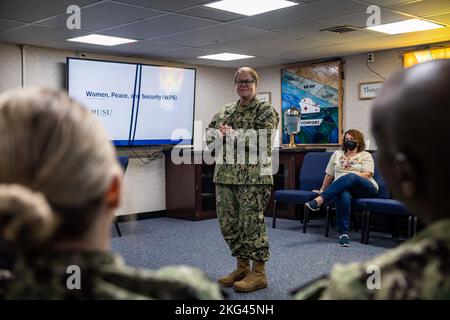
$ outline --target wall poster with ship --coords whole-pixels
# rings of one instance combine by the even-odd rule
[[[285,121],[284,115],[287,109],[294,107],[301,111],[301,125],[300,132],[295,135],[295,143],[300,145],[311,144],[339,144],[342,127],[342,65],[341,61],[332,61],[318,64],[301,65],[296,67],[289,67],[281,70],[282,127],[283,128],[282,143],[287,144],[290,138]]]

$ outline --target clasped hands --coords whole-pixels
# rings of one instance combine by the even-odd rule
[[[222,137],[228,134],[232,134],[234,131],[234,130],[231,126],[225,125],[220,124],[218,130],[219,128],[219,132]]]

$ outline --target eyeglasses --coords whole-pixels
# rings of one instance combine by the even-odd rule
[[[257,82],[253,79],[242,80],[238,79],[239,80],[235,80],[235,84],[238,85],[242,85],[249,86]]]

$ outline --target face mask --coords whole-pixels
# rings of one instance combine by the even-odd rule
[[[354,141],[348,140],[347,139],[344,143],[345,148],[348,150],[353,150],[357,147],[357,143]]]

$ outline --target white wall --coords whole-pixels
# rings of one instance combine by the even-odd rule
[[[15,46],[3,44],[0,43],[0,92],[20,87],[21,85],[21,58],[19,46]]]
[[[359,55],[348,56],[343,58],[344,62],[344,75],[345,79],[343,83],[344,88],[343,111],[343,128],[344,132],[349,129],[357,129],[364,133],[365,139],[370,141],[369,149],[376,149],[375,141],[370,130],[370,125],[372,105],[375,100],[359,100],[359,84],[364,82],[379,81],[384,80],[368,69],[367,64],[367,54],[357,54]],[[370,67],[386,79],[394,73],[402,68],[402,60],[400,50],[389,50],[375,53],[375,62],[369,64]]]
[[[282,123],[281,116],[282,118],[281,111],[281,66],[271,66],[273,67],[257,68],[256,69],[260,78],[260,84],[258,87],[259,92],[271,92],[271,101],[272,105],[278,113],[280,117],[279,126],[279,131],[281,128],[281,121]]]
[[[149,164],[145,164],[136,158],[131,158],[125,177],[124,200],[118,211],[118,215],[165,210],[165,171],[164,158],[157,159]],[[202,122],[203,128],[207,126],[211,118],[219,109],[223,105],[237,99],[232,85],[235,69],[194,66],[197,70],[196,85],[195,120]],[[24,46],[24,86],[36,85],[49,87],[62,90],[65,86],[65,67],[66,57],[77,57],[76,52],[64,50],[60,50],[30,46]],[[7,90],[21,87],[22,78],[21,53],[19,46],[10,44],[0,44],[0,93]],[[93,54],[87,54],[87,58],[164,65],[182,66],[178,64],[145,59],[139,59]],[[145,149],[136,151],[143,159],[152,150]],[[121,155],[127,151],[120,150]],[[195,135],[194,139],[202,139]]]

